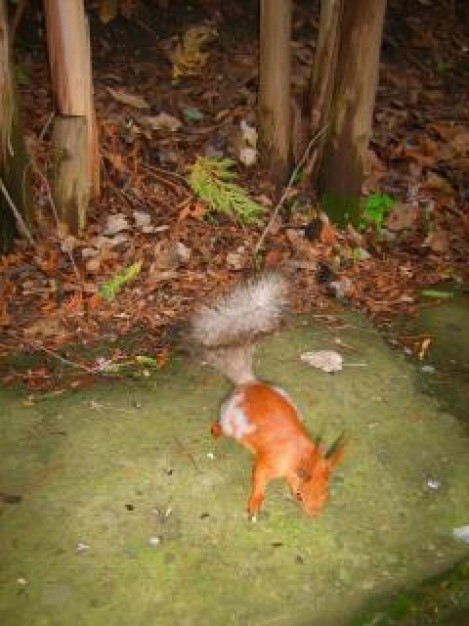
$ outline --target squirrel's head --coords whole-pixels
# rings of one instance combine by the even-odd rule
[[[317,515],[323,508],[328,498],[331,474],[335,467],[340,463],[344,456],[345,446],[341,437],[327,454],[322,451],[321,446],[317,446],[311,458],[301,464],[297,470],[298,484],[294,495],[305,513],[311,516]]]

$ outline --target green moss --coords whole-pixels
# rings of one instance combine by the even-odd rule
[[[344,228],[349,223],[355,226],[358,226],[360,217],[360,197],[347,197],[334,192],[325,192],[321,198],[321,206],[332,222]]]
[[[323,328],[306,317],[266,342],[257,356],[258,374],[287,389],[303,413],[308,428],[329,444],[344,430],[347,441],[346,458],[334,477],[329,503],[321,516],[312,520],[303,516],[281,480],[269,485],[266,502],[257,524],[248,523],[245,510],[249,494],[252,459],[249,453],[230,439],[212,440],[209,429],[229,385],[209,369],[177,359],[145,380],[121,378],[87,389],[24,403],[26,392],[16,389],[0,389],[0,492],[21,495],[20,503],[0,502],[1,518],[0,622],[17,626],[76,624],[87,626],[138,624],[226,624],[343,626],[373,598],[401,595],[395,611],[405,609],[406,590],[426,576],[446,568],[465,555],[468,547],[452,538],[452,529],[467,522],[468,441],[458,422],[415,388],[415,368],[387,347],[374,329],[361,318],[346,312],[335,329]],[[344,371],[332,376],[308,367],[298,357],[304,351],[337,347],[337,336],[346,346]],[[435,492],[427,488],[426,477],[438,478],[442,487]],[[348,367],[355,362],[365,363],[365,367]],[[437,603],[445,603],[443,588]]]

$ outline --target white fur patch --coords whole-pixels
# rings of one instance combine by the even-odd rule
[[[244,398],[244,392],[237,391],[221,405],[220,412],[220,425],[224,434],[239,440],[256,430],[256,426],[250,422],[247,415],[243,409],[242,405]]]
[[[300,421],[304,421],[304,420],[298,408],[289,395],[285,390],[276,386],[273,386],[273,389],[281,395],[294,409],[295,410]]]

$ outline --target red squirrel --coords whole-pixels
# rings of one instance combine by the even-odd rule
[[[202,308],[192,319],[191,337],[194,342],[202,348],[204,359],[234,383],[235,389],[221,407],[219,420],[212,425],[211,432],[215,438],[223,434],[233,438],[250,450],[254,456],[251,496],[248,505],[248,514],[254,521],[264,500],[267,484],[272,478],[285,478],[293,495],[305,513],[312,516],[318,514],[324,506],[328,496],[331,473],[344,455],[344,445],[341,440],[331,454],[326,454],[320,445],[314,442],[303,424],[298,410],[284,391],[265,382],[257,380],[253,372],[253,354],[255,345],[264,335],[274,332],[279,326],[287,311],[287,290],[283,278],[277,274],[267,274],[234,289],[231,293]]]

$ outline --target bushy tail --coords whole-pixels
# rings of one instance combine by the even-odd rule
[[[253,372],[253,357],[254,345],[265,335],[271,333],[278,328],[287,310],[287,288],[284,280],[279,274],[266,274],[243,285],[238,286],[230,293],[215,300],[213,304],[203,307],[192,319],[191,335],[192,341],[203,349],[205,360],[225,375],[236,385],[256,379]]]

